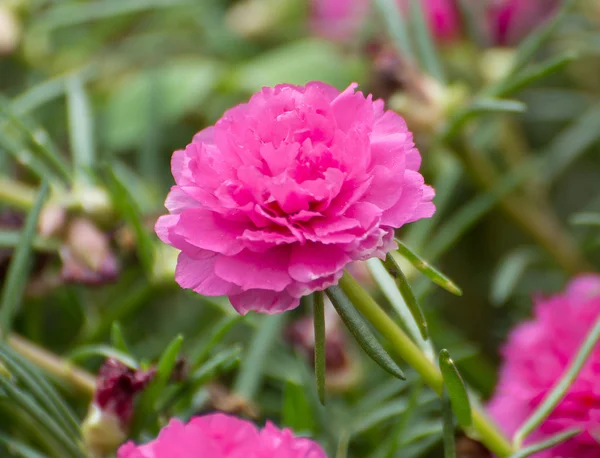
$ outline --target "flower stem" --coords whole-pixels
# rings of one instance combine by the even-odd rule
[[[439,370],[413,342],[395,322],[355,280],[346,272],[338,284],[356,308],[380,333],[392,343],[394,352],[411,366],[421,376],[425,383],[442,397],[444,385],[442,376]],[[483,414],[477,408],[473,407],[473,425],[479,440],[491,450],[499,458],[509,457],[513,452],[511,444]]]
[[[38,346],[24,338],[14,334],[10,334],[7,339],[8,345],[25,358],[46,372],[59,379],[64,381],[90,397],[94,394],[96,386],[95,377],[86,371],[78,368],[69,362],[50,352]]]

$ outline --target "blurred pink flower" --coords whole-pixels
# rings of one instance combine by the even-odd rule
[[[220,413],[193,418],[186,424],[174,419],[160,431],[158,438],[144,445],[137,446],[131,442],[125,444],[117,451],[117,458],[173,458],[196,457],[221,458],[326,458],[324,451],[317,443],[305,438],[296,438],[289,429],[281,430],[269,423],[260,431],[250,422]]]
[[[553,13],[563,0],[488,0],[487,12],[489,25],[490,37],[493,43],[500,46],[508,46],[516,44]]]
[[[467,0],[475,18],[482,18],[475,24],[485,27],[491,43],[500,46],[515,45],[556,10],[563,0]],[[312,15],[313,26],[320,35],[335,39],[347,39],[357,33],[371,11],[369,0],[313,0]],[[463,29],[457,0],[421,0],[420,4],[424,9],[425,16],[429,26],[438,42],[452,41],[459,38]],[[401,12],[407,13],[411,0],[396,0]]]
[[[344,267],[353,261],[383,256],[395,248],[394,229],[434,214],[434,190],[425,184],[419,170],[421,159],[403,119],[394,112],[384,110],[383,101],[364,96],[354,83],[343,92],[322,83],[315,82],[302,86],[280,85],[260,91],[246,103],[228,110],[215,126],[199,132],[185,150],[175,151],[172,160],[172,169],[176,182],[165,203],[171,214],[159,217],[155,230],[162,240],[180,250],[175,277],[180,286],[208,296],[227,295],[237,311],[243,314],[251,310],[267,313],[277,313],[297,307],[300,297],[335,284],[342,275]]]
[[[586,335],[600,314],[600,275],[584,275],[572,281],[564,293],[545,299],[537,299],[534,319],[516,327],[503,350],[504,362],[497,391],[489,406],[490,413],[507,433],[512,435],[554,386],[576,354]],[[597,458],[600,454],[600,346],[597,346],[567,394],[547,420],[527,440],[534,442],[574,427],[582,429],[583,433],[547,451],[536,454],[535,458]]]
[[[339,39],[345,39],[358,32],[370,11],[371,0],[313,0],[313,24],[317,33],[330,38]],[[438,41],[454,40],[459,36],[461,27],[459,14],[455,0],[422,0],[421,5],[424,9],[424,13],[429,26]],[[410,6],[410,0],[396,0],[401,12],[406,14]]]

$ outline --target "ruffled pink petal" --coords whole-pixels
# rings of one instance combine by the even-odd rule
[[[211,211],[197,208],[187,210],[180,215],[179,224],[179,232],[185,239],[190,244],[203,249],[221,253],[228,255],[233,255],[239,253],[243,248],[243,244],[237,239],[247,227],[247,224],[233,221]]]
[[[191,289],[200,294],[208,296],[215,296],[235,294],[242,290],[238,286],[217,276],[215,272],[215,264],[221,255],[207,253],[207,257],[200,259],[194,259],[188,256],[184,253],[179,253],[175,276],[175,280],[182,288]]]
[[[316,243],[308,243],[303,246],[293,246],[289,263],[289,274],[295,280],[301,282],[309,282],[330,275],[343,269],[343,267],[351,261],[347,254],[339,247],[335,245],[324,245]]]
[[[283,248],[274,248],[266,252],[258,253],[245,250],[234,256],[220,256],[216,261],[214,267],[216,275],[226,280],[239,286],[244,290],[255,289],[263,289],[278,292],[283,291],[292,281],[287,268],[290,256],[290,250],[287,246]]]

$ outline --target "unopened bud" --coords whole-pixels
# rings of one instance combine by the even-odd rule
[[[16,48],[19,42],[21,34],[21,28],[17,18],[11,10],[3,6],[0,6],[0,55],[9,54]]]
[[[68,281],[91,284],[98,284],[113,280],[117,277],[119,270],[118,260],[111,250],[108,237],[87,219],[78,216],[69,225],[67,232],[65,244],[62,248],[60,253],[63,261],[62,277]]]
[[[103,457],[113,452],[127,439],[127,435],[118,416],[111,412],[102,409],[94,403],[91,404],[87,415],[82,425],[82,434],[85,446],[89,456],[96,457]]]
[[[43,237],[53,237],[58,235],[64,228],[66,221],[66,211],[61,206],[54,204],[47,204],[42,210],[39,220],[39,234]]]

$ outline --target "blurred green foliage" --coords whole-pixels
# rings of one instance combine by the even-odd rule
[[[436,217],[412,225],[398,235],[413,251],[438,266],[461,287],[465,295],[457,297],[435,288],[410,265],[401,263],[429,322],[429,332],[436,346],[449,349],[465,380],[485,397],[494,389],[496,353],[509,328],[531,313],[531,294],[558,291],[573,272],[597,269],[600,264],[600,12],[581,0],[554,27],[524,43],[513,61],[510,52],[479,47],[473,38],[435,48],[417,15],[408,34],[393,15],[382,21],[382,14],[372,17],[365,33],[339,44],[313,35],[308,4],[300,0],[6,0],[0,5],[0,16],[10,14],[17,26],[13,45],[0,55],[0,275],[7,297],[3,297],[2,330],[11,328],[31,341],[95,372],[108,354],[145,368],[157,361],[159,374],[141,401],[134,425],[135,438],[149,438],[171,414],[184,417],[223,406],[223,397],[244,396],[231,410],[256,414],[320,439],[331,456],[416,457],[441,444],[440,404],[430,390],[421,389],[413,372],[408,372],[409,384],[390,377],[350,345],[349,351],[361,376],[341,392],[329,394],[326,406],[320,404],[310,365],[284,339],[286,326],[304,312],[302,309],[279,318],[252,316],[240,320],[223,298],[206,298],[181,290],[173,282],[174,253],[162,246],[151,231],[172,181],[169,164],[172,151],[184,147],[195,133],[218,119],[225,109],[245,100],[264,85],[321,80],[342,89],[356,80],[363,90],[387,99],[415,131],[428,181],[437,188]],[[73,425],[50,419],[45,428],[36,428],[43,416],[72,408],[83,419],[89,399],[55,379],[71,408],[28,392],[35,369],[14,381],[0,374],[0,442],[7,446],[2,456],[40,457],[33,448],[49,456],[79,456],[63,436]],[[38,186],[46,178],[51,188],[50,204],[66,209],[69,218],[83,216],[93,222],[109,248],[99,243],[101,254],[118,259],[119,271],[104,272],[95,264],[93,281],[68,281],[60,274],[75,249],[62,231],[38,238],[23,228],[22,215],[33,206]],[[185,379],[168,383],[180,354],[189,362]],[[7,272],[8,258],[20,258],[19,276]],[[414,61],[406,65],[396,50],[413,50]],[[377,298],[393,307],[395,299],[387,293]],[[385,18],[388,1],[375,2]],[[449,84],[430,83],[441,76]],[[506,62],[518,63],[508,72]]]

